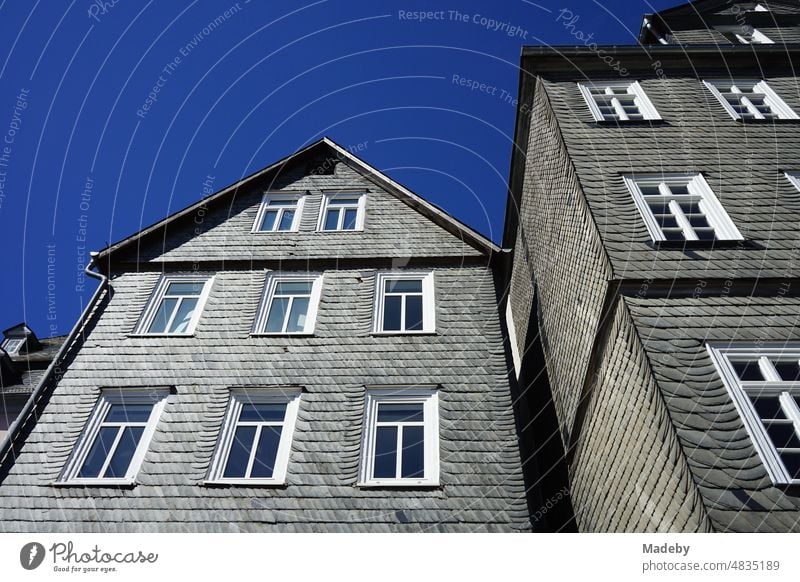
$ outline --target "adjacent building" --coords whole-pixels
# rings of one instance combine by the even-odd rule
[[[65,351],[32,395],[30,409],[1,452],[0,525],[1,531],[94,532],[204,531],[321,532],[530,531],[534,528],[514,409],[508,352],[498,311],[497,270],[502,254],[496,245],[325,138],[243,180],[94,255],[93,264],[101,281],[97,294],[65,342]]]
[[[554,469],[566,473],[577,526],[581,531],[770,532],[800,531],[800,140],[800,94],[795,69],[800,53],[800,4],[796,2],[747,2],[707,0],[645,16],[639,46],[524,47],[521,65],[521,85],[504,246],[514,248],[505,316],[514,335],[516,368],[523,391],[552,404],[557,423],[556,445],[550,453]]]

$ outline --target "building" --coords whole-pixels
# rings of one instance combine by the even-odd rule
[[[0,347],[0,442],[3,441],[9,428],[22,411],[31,393],[53,360],[65,337],[53,337],[40,340],[24,322],[3,331],[3,338]]]
[[[800,94],[794,69],[800,50],[800,3],[706,1],[695,2],[645,17],[639,46],[524,47],[521,60],[520,93],[504,245],[514,248],[505,313],[514,336],[516,369],[522,388],[553,404],[558,437],[550,453],[555,468],[568,474],[571,501],[579,531],[770,532],[800,531],[800,228],[800,131]]]
[[[93,532],[151,532],[249,531],[272,532],[528,531],[534,529],[513,406],[510,360],[497,307],[496,269],[502,258],[499,247],[325,138],[93,256],[94,276],[102,280],[96,295],[66,341],[64,353],[31,396],[32,407],[1,452],[0,531]]]

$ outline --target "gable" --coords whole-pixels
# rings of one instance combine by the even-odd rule
[[[170,262],[288,260],[297,259],[390,258],[487,255],[499,249],[489,241],[352,156],[343,155],[332,142],[325,140],[312,146],[313,150],[281,162],[276,171],[251,177],[103,251],[99,257],[106,259],[113,253],[115,262]],[[324,195],[332,192],[366,192],[364,229],[356,232],[318,232],[317,227]],[[302,193],[305,197],[297,232],[253,233],[253,226],[265,192],[276,193]]]

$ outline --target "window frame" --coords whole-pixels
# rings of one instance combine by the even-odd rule
[[[733,36],[739,44],[749,45],[752,44],[776,44],[771,39],[754,27],[746,25],[745,26],[735,25],[730,26],[717,26],[713,28],[730,40],[729,34]],[[748,40],[745,35],[749,32],[751,40]]]
[[[701,173],[665,173],[657,174],[623,175],[623,179],[638,209],[653,242],[672,242],[676,243],[697,242],[711,244],[727,241],[745,240]],[[691,195],[701,198],[703,209],[709,224],[714,230],[717,240],[704,241],[697,238],[687,220],[682,220],[676,215],[676,220],[684,235],[684,240],[668,241],[649,206],[641,189],[642,185],[658,185],[661,192],[661,184],[667,182],[681,182],[685,180]],[[686,238],[688,232],[695,238]]]
[[[738,79],[711,78],[702,80],[704,85],[719,102],[730,116],[735,120],[743,122],[768,122],[778,120],[795,120],[800,118],[797,114],[769,85],[766,80],[748,79],[742,78]],[[755,118],[743,118],[733,108],[714,83],[724,83],[733,86],[737,84],[752,84],[753,88],[764,95],[764,101],[776,115],[775,119],[766,118],[759,112],[752,112]],[[746,93],[742,93],[746,100]]]
[[[341,233],[364,232],[367,191],[337,191],[335,192],[323,192],[317,224],[317,232],[328,233]],[[344,222],[345,212],[340,212],[339,220],[337,224],[337,229],[333,230],[327,230],[324,228],[327,211],[331,204],[331,200],[337,197],[354,197],[359,196],[357,207],[357,211],[355,228],[345,230],[341,228]]]
[[[288,192],[284,191],[270,192],[269,191],[264,193],[251,230],[252,234],[272,234],[290,232],[298,232],[301,223],[303,210],[308,192]],[[261,228],[267,213],[269,206],[269,202],[275,200],[292,200],[296,203],[294,207],[295,213],[293,218],[291,227],[287,230],[279,230],[278,227],[282,216],[287,207],[275,207],[278,211],[278,215],[275,222],[274,228],[270,230],[262,230]]]
[[[440,485],[439,391],[438,386],[401,386],[389,387],[366,387],[358,484],[359,487],[436,487]],[[374,467],[375,439],[377,432],[377,419],[378,405],[383,402],[423,404],[424,442],[424,478],[372,478]],[[398,465],[402,456],[398,454]],[[400,431],[398,431],[398,440],[400,440]]]
[[[785,176],[792,185],[800,192],[800,172],[794,172],[788,171],[783,173]]]
[[[736,342],[738,343],[710,342],[706,347],[712,361],[737,410],[755,449],[774,485],[800,485],[800,478],[792,478],[789,474],[780,458],[779,453],[768,434],[758,414],[749,399],[746,388],[742,384],[732,366],[729,356],[758,359],[762,373],[769,376],[769,371],[761,362],[762,358],[776,357],[785,358],[789,356],[800,360],[800,343],[794,342],[767,344]],[[759,388],[759,393],[763,394],[788,392],[800,396],[800,382],[789,382],[778,380],[769,380],[760,382],[747,382],[756,385],[752,389]],[[800,436],[800,411],[795,403],[794,413],[790,414],[784,408],[787,418],[793,422],[796,433]]]
[[[374,293],[372,335],[409,335],[436,334],[436,317],[435,280],[434,271],[388,271],[376,273]],[[385,282],[391,280],[402,280],[404,279],[419,279],[422,283],[422,307],[423,313],[422,330],[382,330],[385,300]],[[405,325],[404,319],[401,311],[401,322]]]
[[[660,121],[662,118],[644,90],[638,81],[624,81],[615,80],[611,81],[579,82],[578,87],[596,122],[615,123],[634,123],[644,121]],[[618,88],[625,87],[629,93],[635,96],[639,110],[643,117],[642,120],[619,119],[605,118],[596,101],[591,92],[592,88]],[[618,115],[627,115],[617,110]]]
[[[324,277],[324,273],[290,273],[278,271],[269,271],[266,276],[261,297],[251,332],[251,336],[309,336],[314,335]],[[267,321],[277,286],[281,282],[312,282],[312,289],[309,299],[309,304],[306,316],[306,323],[303,331],[293,332],[284,331],[272,332],[266,330]],[[287,318],[284,322],[284,327],[292,310],[288,309],[286,314]]]
[[[60,485],[134,485],[139,471],[147,452],[171,390],[165,387],[141,388],[115,388],[102,389],[81,433],[73,446],[69,458],[56,482]],[[124,477],[107,478],[103,477],[77,477],[98,435],[113,404],[151,404],[153,407]],[[113,454],[108,454],[105,461],[106,467]]]
[[[156,284],[140,317],[131,335],[143,337],[190,337],[194,335],[215,279],[215,275],[185,275],[181,274],[169,275],[163,274]],[[204,286],[198,298],[198,303],[185,332],[153,332],[149,330],[164,298],[168,287],[172,283],[199,283],[202,282]],[[171,323],[178,310],[177,306],[170,319]]]
[[[26,338],[5,338],[2,342],[2,348],[7,354],[12,355],[18,355],[20,350],[25,344]],[[16,346],[11,349],[8,348],[8,345],[13,343]]]
[[[213,485],[265,485],[280,486],[285,485],[303,389],[299,387],[231,387],[228,402],[204,484]],[[224,473],[229,456],[242,407],[246,403],[266,404],[279,403],[287,403],[272,477],[245,477],[225,478]],[[259,432],[255,436],[248,467],[251,471]]]

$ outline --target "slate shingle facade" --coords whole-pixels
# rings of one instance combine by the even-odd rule
[[[0,531],[186,532],[216,531],[303,532],[511,532],[532,530],[508,371],[509,361],[497,306],[494,245],[426,206],[422,215],[419,201],[398,198],[395,185],[364,171],[364,167],[325,139],[265,175],[259,175],[101,254],[97,264],[110,276],[109,291],[91,315],[81,345],[74,349],[58,384],[52,385],[13,462],[6,459],[0,487]],[[439,487],[365,488],[357,486],[363,428],[365,387],[436,384],[439,393],[440,483]],[[303,391],[289,459],[287,485],[274,487],[204,485],[232,386],[301,386]],[[59,486],[55,484],[103,388],[119,386],[173,387],[133,487]],[[436,334],[375,336],[372,332],[375,275],[380,269],[432,269],[435,280]],[[313,337],[255,337],[250,334],[268,268],[325,274]],[[193,337],[139,337],[130,335],[161,274],[187,272],[216,275]],[[308,196],[299,232],[250,233],[263,190],[307,190]],[[323,190],[367,190],[364,232],[317,232],[315,227]],[[332,172],[310,173],[318,160],[336,160]]]
[[[800,54],[800,6],[795,2],[764,2],[772,12],[748,12],[756,3],[701,1],[648,16],[641,37],[646,47],[598,47],[628,73],[620,76],[591,49],[524,48],[521,99],[528,107],[518,112],[516,143],[526,145],[513,159],[504,245],[514,248],[507,305],[522,361],[520,377],[536,375],[537,357],[527,358],[541,348],[547,373],[552,397],[577,526],[580,531],[800,531],[800,491],[772,482],[706,348],[706,342],[783,342],[800,340],[797,323],[800,194],[783,173],[800,169],[797,120],[746,122],[734,120],[701,81],[710,78],[762,78],[795,112],[800,111],[795,65]],[[654,243],[623,179],[624,174],[702,173],[745,240],[734,242]],[[596,122],[577,83],[637,79],[662,119],[658,121]],[[776,42],[772,45],[733,45],[713,27],[750,22]]]

